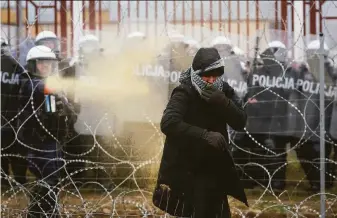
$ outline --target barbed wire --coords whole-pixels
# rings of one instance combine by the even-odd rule
[[[29,119],[37,119],[43,130],[60,144],[59,148],[68,157],[56,157],[48,161],[59,161],[63,163],[60,169],[65,172],[63,176],[55,187],[50,187],[46,181],[47,177],[37,181],[30,181],[25,184],[21,184],[2,170],[1,177],[8,181],[11,186],[1,194],[1,212],[4,217],[20,217],[27,213],[29,200],[32,196],[31,189],[40,186],[47,187],[56,196],[60,196],[60,200],[56,200],[56,205],[65,216],[70,217],[76,215],[100,217],[102,215],[108,215],[112,217],[119,217],[127,215],[129,217],[144,217],[159,216],[164,217],[164,214],[152,205],[151,197],[164,144],[164,137],[158,127],[158,121],[147,107],[126,109],[142,117],[142,125],[134,130],[126,130],[123,137],[118,136],[110,122],[106,112],[99,117],[96,126],[92,126],[83,115],[79,121],[89,130],[92,144],[80,145],[77,153],[71,153],[45,125],[39,118],[37,105],[32,104],[33,92],[29,101],[13,119],[8,120],[19,144],[27,149],[43,152],[47,151],[35,148],[19,138],[18,133],[24,126],[25,122],[17,129],[13,128],[17,117],[28,107],[32,107],[33,113]],[[258,162],[238,163],[237,167],[242,169],[247,179],[258,184],[258,189],[253,190],[249,195],[251,206],[249,210],[239,206],[231,198],[232,212],[237,217],[247,217],[249,213],[254,212],[254,217],[258,217],[262,214],[271,211],[283,212],[295,217],[305,217],[310,212],[319,216],[319,202],[316,197],[323,193],[310,194],[302,188],[307,186],[304,175],[298,179],[294,187],[288,186],[280,193],[276,193],[271,184],[276,173],[288,167],[298,170],[299,164],[306,162],[311,164],[319,171],[315,163],[323,161],[337,166],[337,163],[331,156],[323,160],[319,159],[310,161],[292,159],[284,163],[269,163],[269,165],[277,165],[273,173],[268,170],[268,161],[283,155],[289,155],[315,137],[319,137],[316,129],[312,129],[307,122],[306,109],[300,108],[293,102],[277,93],[269,86],[251,97],[256,99],[264,93],[268,93],[278,98],[277,101],[285,102],[301,119],[304,123],[304,128],[300,135],[291,146],[283,151],[278,152],[246,129],[245,133],[260,150],[254,151],[245,145],[237,144],[237,141],[231,138],[233,149],[238,149],[247,155],[254,156],[266,160],[262,163]],[[248,45],[255,41],[257,35],[267,43],[277,39],[281,41],[288,40],[293,43],[287,43],[287,52],[292,51],[301,38],[293,39],[288,39],[287,35],[291,30],[274,31],[264,27],[256,34],[249,36],[243,42],[246,57],[253,58]],[[212,30],[206,27],[192,27],[195,32],[203,32],[203,37],[189,37],[198,39],[199,43],[205,45],[216,36],[221,35],[230,38],[232,42],[238,41],[239,35]],[[8,146],[1,148],[1,158],[13,158],[24,159],[30,164],[34,165],[38,171],[42,171],[41,167],[34,163],[34,159],[24,156],[7,152],[14,142]],[[332,189],[331,193],[326,192],[328,207],[326,211],[336,217],[335,207],[337,198]],[[261,180],[246,172],[244,167],[254,167],[265,175],[267,183],[262,184]],[[173,30],[179,32],[182,26],[165,23],[158,32],[166,36]],[[35,22],[28,24],[28,16],[26,19],[28,36],[19,46],[29,40],[31,31],[40,15],[46,10],[40,9],[40,13],[34,18]],[[163,83],[154,80],[154,86],[158,95],[170,96],[162,89]],[[120,25],[129,32],[133,31],[127,26],[128,20],[126,11],[121,11],[122,19]],[[308,104],[313,103],[312,97],[301,90],[294,90],[306,98],[305,108]],[[99,128],[109,129],[108,142],[98,134]],[[333,42],[330,46],[332,49],[337,47],[330,29],[325,26],[325,35],[330,37]],[[104,31],[104,24],[102,34],[102,41],[109,41],[114,33]],[[274,60],[282,69],[280,75],[284,79],[287,70],[280,61]],[[75,163],[79,163],[83,166],[70,173],[68,166]],[[141,135],[150,135],[146,140],[132,138],[136,131]],[[327,133],[326,142],[332,143],[336,150],[336,144]],[[326,172],[327,178],[331,177],[336,179],[336,174]],[[175,12],[171,11],[166,15],[169,21]],[[270,32],[275,33],[279,37],[272,38]],[[152,100],[152,107],[156,107],[156,101]],[[270,131],[265,135],[272,135],[276,133]],[[72,17],[71,22],[76,23],[76,18]],[[77,181],[77,175],[81,175],[81,180]],[[289,64],[298,61],[290,59]],[[147,97],[155,99],[154,94]],[[204,11],[206,17],[210,12]],[[44,157],[35,157],[39,159],[47,159]],[[185,56],[177,55],[177,59]],[[17,51],[21,48],[12,48]],[[330,57],[333,61],[336,56]],[[169,57],[165,63],[170,62]],[[295,16],[299,16],[295,10]],[[1,30],[3,36],[5,31]],[[119,117],[118,113],[113,115]],[[250,102],[245,102],[246,106]],[[132,132],[128,136],[127,132]],[[263,58],[267,60],[272,58]]]

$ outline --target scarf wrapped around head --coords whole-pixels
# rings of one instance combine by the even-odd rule
[[[201,48],[194,57],[192,66],[186,71],[182,73],[179,79],[180,84],[181,83],[187,79],[191,79],[192,84],[200,94],[205,88],[210,86],[219,90],[222,90],[223,86],[223,83],[222,76],[219,76],[214,83],[211,84],[205,81],[201,78],[201,74],[207,75],[207,72],[217,69],[222,68],[223,71],[224,63],[223,59],[220,56],[217,50],[212,48]]]

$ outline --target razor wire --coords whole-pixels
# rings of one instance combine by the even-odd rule
[[[115,132],[113,126],[107,117],[110,115],[118,118],[118,112],[111,114],[104,113],[95,126],[89,126],[85,119],[81,121],[89,130],[94,142],[78,153],[72,153],[64,149],[64,145],[60,145],[60,148],[68,158],[55,158],[63,163],[61,170],[65,171],[57,186],[56,190],[48,186],[44,179],[36,181],[32,178],[25,184],[19,184],[12,175],[8,175],[1,171],[1,177],[7,180],[10,185],[1,195],[1,212],[4,217],[14,216],[19,217],[27,213],[28,205],[31,196],[30,189],[39,186],[45,186],[58,195],[57,206],[66,217],[77,215],[85,217],[98,217],[102,215],[107,215],[111,217],[150,217],[156,215],[167,217],[152,205],[151,200],[153,185],[156,179],[156,174],[164,144],[164,137],[158,126],[158,115],[153,115],[148,107],[145,108],[128,108],[142,118],[139,126],[126,129],[120,136]],[[264,164],[251,162],[237,165],[242,169],[251,166],[262,169],[265,173],[269,182],[265,185],[255,181],[259,185],[253,190],[248,192],[248,197],[251,207],[247,209],[230,200],[232,214],[238,217],[248,217],[252,212],[256,218],[270,212],[285,213],[292,217],[306,217],[309,212],[319,216],[319,204],[316,197],[321,193],[309,193],[304,189],[307,187],[305,175],[299,173],[300,178],[296,179],[295,186],[288,186],[280,193],[275,192],[271,186],[272,179],[276,172],[287,167],[299,167],[301,162],[295,158],[284,163],[273,172],[269,172]],[[294,155],[294,150],[311,139],[303,137],[308,131],[313,137],[317,135],[315,131],[306,125],[302,136],[296,142],[284,152],[277,153],[269,149],[267,145],[257,139],[247,129],[245,132],[255,145],[267,154],[256,153],[231,141],[233,148],[239,149],[248,155],[254,155],[266,160],[283,155]],[[211,38],[222,33],[217,31],[210,31],[205,27],[194,27],[197,32],[204,32],[203,37],[194,37],[201,45],[206,45]],[[327,215],[336,216],[335,210],[337,198],[333,189],[325,193],[327,197]],[[257,93],[255,97],[264,92],[268,92],[278,97],[296,111],[306,124],[306,117],[297,106],[267,87],[262,91]],[[6,147],[1,147],[1,158],[9,157],[23,159],[34,165],[34,161],[24,156],[5,152],[14,142]],[[24,123],[18,129],[14,128],[16,118],[28,107],[32,107],[35,112],[36,106],[27,102],[26,106],[11,120],[1,126],[9,124],[14,132],[24,127]],[[168,36],[172,29],[180,31],[178,27],[170,24],[160,25],[162,35]],[[97,132],[104,123],[109,133],[106,139],[97,137]],[[163,86],[161,82],[151,81],[159,94],[168,96],[168,92],[157,88]],[[67,166],[73,163],[82,163],[83,167],[69,173]],[[17,143],[28,149],[38,150],[20,140],[16,135]],[[133,137],[137,134],[149,136],[145,141],[137,141]],[[326,143],[331,143],[337,153],[337,142],[327,136]],[[337,166],[336,161],[331,157],[324,160],[317,159]],[[42,121],[38,121],[46,134],[51,134]],[[72,180],[77,174],[84,175],[81,182]],[[121,26],[129,29],[125,25],[130,21],[123,17]],[[253,58],[248,47],[245,51],[245,56]],[[156,146],[149,157],[146,153],[152,146]],[[332,177],[336,179],[336,174],[326,172],[327,177]],[[260,38],[269,37],[266,32],[262,31]],[[152,103],[155,108],[157,100],[153,97]],[[256,180],[250,175],[246,174],[251,181]],[[172,17],[174,12],[169,12],[167,17]],[[21,44],[29,42],[29,36]],[[247,40],[244,44],[252,43],[252,40]],[[32,114],[32,117],[38,119],[37,114]],[[161,107],[165,106],[165,101],[160,103]],[[28,24],[26,28],[30,29],[33,25]],[[282,65],[283,71],[282,78],[286,69]],[[57,141],[57,136],[50,135]],[[296,46],[296,41],[290,46]],[[128,12],[122,11],[123,16]],[[35,163],[36,169],[41,170]],[[112,33],[105,33],[105,37]],[[286,49],[291,52],[292,47]],[[208,36],[204,33],[211,32]],[[333,46],[337,47],[337,41]],[[295,59],[288,62],[296,62]],[[102,39],[107,41],[111,38]],[[309,96],[307,102],[311,101]],[[43,13],[43,8],[39,13]]]

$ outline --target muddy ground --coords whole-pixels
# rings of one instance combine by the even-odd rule
[[[62,217],[93,217],[97,218],[104,217],[119,217],[128,218],[143,217],[147,214],[145,217],[164,217],[162,211],[156,211],[151,202],[151,194],[148,192],[143,192],[144,196],[139,192],[127,192],[127,190],[116,190],[110,195],[103,192],[92,193],[85,191],[81,191],[79,195],[74,189],[61,192],[59,205],[63,214]],[[233,217],[242,217],[251,218],[255,217],[264,218],[292,217],[295,213],[299,217],[306,217],[310,218],[319,217],[319,196],[315,196],[305,202],[306,197],[304,193],[292,195],[286,192],[277,197],[269,193],[264,194],[262,189],[247,190],[250,207],[249,208],[229,197]],[[25,217],[28,201],[28,197],[21,192],[16,194],[12,192],[2,196],[1,203],[2,217]],[[328,195],[326,207],[328,209],[326,217],[337,217],[337,199]]]

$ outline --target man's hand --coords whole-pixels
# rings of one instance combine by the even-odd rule
[[[225,93],[215,88],[211,87],[207,87],[206,89],[201,92],[201,98],[205,100],[207,102],[213,104],[223,104],[227,105],[229,104],[229,100],[225,94]]]
[[[210,145],[217,149],[221,150],[222,152],[224,149],[228,149],[228,145],[226,141],[224,136],[221,133],[209,131],[205,131],[202,138]]]

